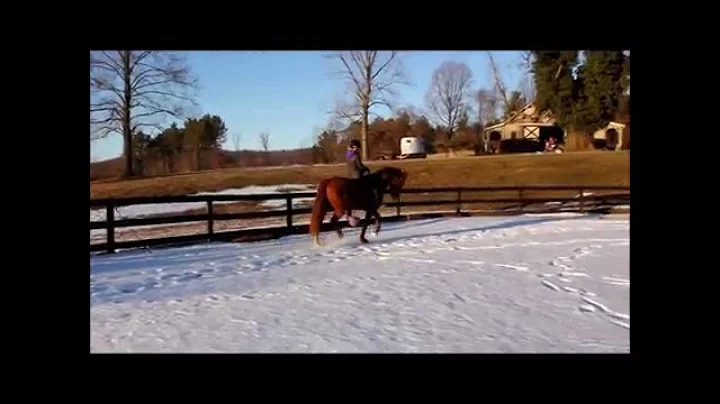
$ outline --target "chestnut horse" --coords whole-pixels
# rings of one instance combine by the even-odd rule
[[[339,220],[345,212],[350,217],[352,210],[364,210],[366,214],[360,235],[360,242],[369,243],[365,236],[370,219],[374,218],[376,223],[375,234],[379,234],[381,218],[378,211],[383,201],[383,197],[386,191],[396,200],[399,198],[400,192],[405,183],[408,173],[395,167],[383,167],[375,172],[356,179],[336,176],[322,180],[317,187],[317,192],[313,206],[310,225],[310,233],[313,237],[316,245],[320,245],[319,235],[321,225],[327,211],[334,211],[330,221],[339,238],[343,237],[342,229],[338,225]]]

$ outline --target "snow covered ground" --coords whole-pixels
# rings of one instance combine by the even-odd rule
[[[629,352],[629,221],[624,217],[557,214],[497,218],[479,217],[385,223],[379,235],[369,233],[370,245],[359,244],[356,229],[346,230],[342,241],[333,233],[324,233],[325,247],[313,247],[309,236],[295,236],[269,242],[247,243],[210,243],[179,248],[133,251],[91,258],[90,294],[91,312],[91,352]]]

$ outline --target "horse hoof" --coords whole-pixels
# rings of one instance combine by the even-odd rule
[[[369,243],[370,242],[366,239],[364,238],[360,240],[361,242],[365,244]]]
[[[343,239],[344,238],[344,234],[342,233],[338,233],[338,237],[339,239]]]

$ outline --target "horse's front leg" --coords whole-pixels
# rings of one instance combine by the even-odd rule
[[[381,230],[381,217],[378,211],[376,211],[373,213],[373,217],[375,221],[376,226],[375,227],[375,235],[378,235],[380,230]]]
[[[370,220],[373,216],[370,212],[366,212],[365,218],[360,235],[360,241],[363,243],[369,243],[365,236],[368,225]]]

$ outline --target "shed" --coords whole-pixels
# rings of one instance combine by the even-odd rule
[[[625,133],[626,125],[622,123],[611,121],[605,128],[597,130],[593,134],[593,143],[596,148],[602,148],[610,150],[619,150],[629,148],[626,144],[629,140]]]

